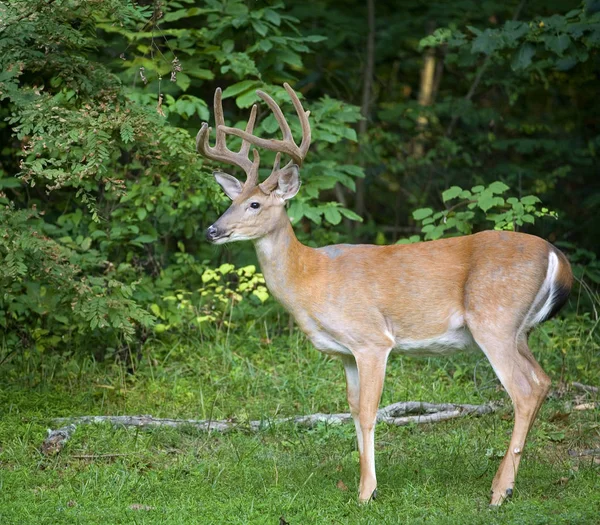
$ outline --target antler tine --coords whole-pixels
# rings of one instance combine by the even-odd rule
[[[257,146],[273,151],[284,153],[290,156],[294,162],[301,166],[310,146],[311,138],[310,124],[308,120],[309,112],[305,112],[296,94],[286,82],[284,86],[291,98],[301,123],[303,137],[302,142],[300,147],[297,146],[294,140],[289,126],[279,105],[267,94],[257,89],[257,95],[264,100],[272,111],[278,123],[283,135],[283,140],[275,139],[265,139],[254,136],[244,131],[234,128],[223,126],[222,130],[226,133],[235,135]]]
[[[307,153],[311,143],[311,132],[310,123],[308,119],[310,115],[310,111],[305,111],[297,95],[288,83],[284,83],[283,85],[291,99],[301,124],[302,132],[302,141],[299,149],[303,160]]]
[[[226,144],[226,131],[227,127],[224,124],[224,117],[222,105],[222,92],[220,88],[216,89],[214,99],[214,109],[216,129],[216,142],[214,147],[209,146],[209,137],[211,130],[207,123],[203,123],[196,137],[196,148],[203,156],[212,160],[234,165],[243,169],[246,175],[246,185],[255,186],[258,181],[258,170],[260,159],[259,152],[253,149],[253,161],[250,160],[248,156],[250,145],[249,141],[243,140],[241,148],[237,153],[230,150]],[[246,127],[246,132],[251,133],[255,123],[257,111],[256,105],[254,105]]]
[[[252,134],[257,114],[257,106],[255,103],[252,107],[250,117],[247,123],[245,132],[250,135]],[[240,150],[240,154],[247,155],[251,144],[250,142],[244,139]]]
[[[273,167],[271,173],[267,179],[258,185],[261,191],[266,194],[269,194],[277,185],[280,173],[282,171],[286,169],[292,165],[294,161],[289,161],[283,169],[280,169],[281,154],[279,151],[276,155]]]

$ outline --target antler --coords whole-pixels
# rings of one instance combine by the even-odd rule
[[[214,99],[214,107],[216,134],[216,142],[214,147],[209,146],[209,137],[211,129],[206,122],[204,122],[196,137],[196,150],[209,159],[234,165],[243,169],[246,174],[246,180],[245,185],[250,186],[255,186],[258,181],[258,170],[260,161],[260,157],[257,150],[253,148],[253,161],[250,161],[248,154],[251,143],[244,139],[240,149],[237,153],[230,150],[226,144],[226,132],[224,129],[224,120],[222,104],[222,92],[220,88],[216,89]],[[255,123],[257,111],[257,106],[253,105],[250,117],[247,124],[245,133],[251,136]]]
[[[211,129],[207,123],[203,123],[196,139],[197,149],[201,154],[210,159],[235,165],[243,169],[246,175],[245,187],[257,185],[258,179],[258,170],[260,159],[257,149],[253,149],[254,160],[251,162],[248,157],[249,148],[251,144],[277,153],[272,171],[268,178],[258,186],[263,192],[268,193],[276,186],[281,173],[294,164],[301,166],[310,146],[311,140],[311,133],[310,124],[308,119],[310,112],[304,110],[299,98],[289,84],[284,83],[284,87],[289,95],[295,108],[301,124],[302,132],[302,141],[299,147],[295,142],[289,126],[279,106],[271,96],[257,89],[257,95],[265,101],[275,116],[283,135],[283,140],[275,139],[263,139],[252,134],[253,129],[256,118],[257,106],[253,105],[248,123],[245,131],[236,128],[225,126],[222,105],[222,93],[220,87],[215,91],[214,105],[216,132],[216,143],[214,147],[209,147],[208,140]],[[226,134],[234,135],[242,138],[242,145],[238,153],[232,152],[226,145]],[[281,153],[289,155],[293,159],[280,169]]]
[[[299,147],[295,142],[291,130],[285,118],[281,109],[271,96],[261,90],[257,90],[257,95],[265,101],[275,116],[283,135],[283,140],[275,139],[265,139],[255,136],[248,132],[222,125],[217,126],[224,132],[235,135],[252,144],[278,153],[271,174],[259,187],[263,192],[268,193],[276,186],[280,173],[288,168],[294,163],[301,167],[311,143],[311,132],[309,120],[310,111],[305,111],[298,97],[289,84],[283,83],[284,87],[289,95],[295,108],[301,124],[302,132],[302,140]],[[282,168],[279,167],[282,152],[288,155],[293,159]]]

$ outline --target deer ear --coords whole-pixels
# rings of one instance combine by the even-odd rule
[[[279,175],[277,188],[275,190],[275,194],[284,200],[288,200],[294,197],[298,193],[301,183],[299,179],[299,167],[295,164],[293,164]]]
[[[217,182],[222,188],[227,196],[232,200],[241,194],[243,187],[242,183],[237,179],[231,175],[221,172],[216,171],[212,173]]]

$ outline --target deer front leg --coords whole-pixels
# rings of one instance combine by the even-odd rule
[[[365,504],[376,496],[377,483],[376,479],[374,435],[377,413],[383,387],[387,359],[390,349],[380,350],[372,349],[372,350],[354,354],[358,370],[359,390],[359,411],[358,415],[360,431],[357,435],[360,441],[362,437],[362,448],[359,440],[360,464],[360,476],[359,501]]]
[[[351,413],[355,426],[357,438],[357,442],[360,455],[363,451],[363,440],[359,416],[360,386],[358,369],[356,361],[352,355],[343,355],[341,359],[344,367],[346,382],[346,388],[347,398]]]

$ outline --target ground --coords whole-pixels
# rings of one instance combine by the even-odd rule
[[[306,413],[346,411],[342,364],[318,353],[299,335],[273,337],[273,341],[241,334],[206,340],[180,338],[177,343],[149,344],[133,376],[123,364],[99,363],[87,356],[56,357],[27,353],[11,356],[0,368],[0,524],[81,523],[241,524],[382,523],[523,523],[598,523],[600,519],[600,464],[597,456],[572,457],[569,452],[600,447],[600,411],[573,409],[578,403],[596,401],[575,391],[556,391],[546,402],[530,435],[513,498],[496,511],[487,509],[491,480],[507,445],[512,424],[512,409],[486,361],[480,354],[464,354],[446,359],[391,359],[382,404],[409,400],[476,403],[503,401],[505,406],[495,414],[434,424],[396,428],[379,424],[377,434],[378,499],[368,506],[357,505],[358,462],[353,425],[323,426],[310,430],[287,426],[251,433],[240,430],[223,435],[202,433],[190,428],[144,430],[97,425],[80,426],[62,451],[54,456],[44,456],[39,450],[53,417],[92,414],[150,414],[161,417],[258,419]],[[580,346],[567,353],[556,347],[556,335],[541,332],[532,347],[555,381],[580,373],[588,382],[597,378],[597,355],[586,356]]]

